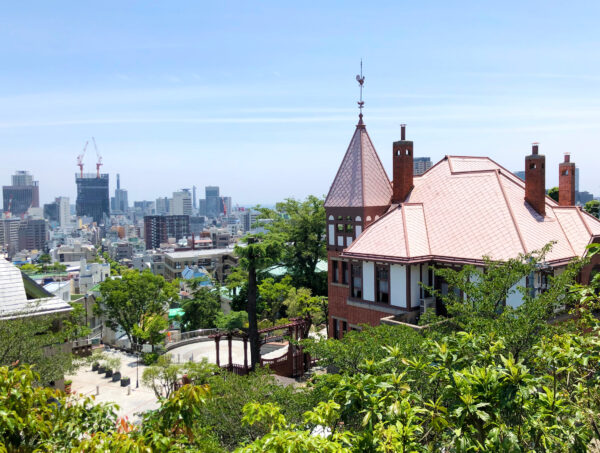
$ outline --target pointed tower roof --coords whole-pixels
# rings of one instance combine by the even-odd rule
[[[352,207],[385,206],[390,204],[392,192],[391,184],[363,123],[361,113],[360,120],[325,201],[325,207]]]

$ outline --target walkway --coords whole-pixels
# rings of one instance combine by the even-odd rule
[[[139,370],[139,388],[136,389],[136,357],[117,351],[109,351],[106,355],[120,357],[122,361],[120,370],[122,375],[131,379],[131,391],[128,395],[128,387],[121,387],[119,381],[115,382],[101,374],[91,370],[91,365],[87,365],[79,369],[75,375],[65,377],[72,380],[72,392],[89,396],[95,395],[95,402],[112,402],[118,404],[119,408],[117,412],[119,417],[127,416],[130,422],[139,422],[140,418],[134,414],[158,408],[157,399],[151,389],[142,386],[141,379],[145,367],[140,361]],[[98,385],[100,394],[96,395]]]

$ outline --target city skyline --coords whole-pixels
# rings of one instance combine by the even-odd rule
[[[596,145],[600,138],[600,81],[595,22],[600,6],[591,2],[575,2],[566,6],[557,2],[507,2],[494,6],[463,3],[427,5],[389,3],[375,10],[365,3],[352,2],[313,6],[285,6],[277,3],[212,5],[185,3],[162,5],[124,5],[114,2],[91,7],[71,1],[52,6],[41,2],[26,10],[13,3],[6,8],[1,56],[11,70],[0,75],[2,154],[5,160],[2,184],[7,185],[14,170],[28,170],[39,180],[41,205],[64,195],[75,201],[76,158],[88,138],[95,136],[104,161],[102,172],[111,174],[110,194],[114,193],[117,172],[131,200],[156,200],[184,187],[218,185],[239,204],[273,203],[289,196],[325,195],[357,122],[358,91],[355,78],[362,57],[366,76],[364,120],[390,178],[392,142],[399,137],[399,123],[406,123],[417,156],[430,156],[434,164],[446,154],[488,156],[510,171],[522,170],[531,142],[540,141],[540,152],[548,156],[547,186],[558,185],[557,168],[567,150],[581,170],[580,188],[597,194],[600,190],[595,174],[599,172]],[[95,157],[88,149],[84,171],[94,170]]]

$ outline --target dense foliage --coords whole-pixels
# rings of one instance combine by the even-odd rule
[[[134,329],[147,317],[154,315],[165,315],[170,302],[177,298],[177,291],[175,287],[160,276],[154,275],[149,271],[140,272],[136,270],[128,270],[123,272],[122,277],[106,280],[100,284],[101,296],[96,306],[97,312],[106,316],[106,324],[115,331],[121,327],[132,344],[141,343],[144,339],[135,335]]]
[[[290,198],[276,204],[276,209],[258,208],[261,213],[261,218],[271,220],[265,226],[269,232],[283,237],[285,245],[282,257],[282,262],[287,268],[294,287],[306,287],[311,289],[314,294],[323,295],[327,294],[326,273],[317,273],[316,269],[318,261],[326,258],[326,245],[325,241],[326,219],[323,199],[310,195],[306,200],[301,201]]]

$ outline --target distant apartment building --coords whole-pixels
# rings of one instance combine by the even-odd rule
[[[48,230],[47,221],[43,219],[27,219],[21,221],[19,226],[18,235],[19,250],[45,250],[48,237]]]
[[[185,215],[190,216],[192,213],[192,197],[190,192],[188,189],[184,189],[178,192],[174,192],[171,200],[170,201],[169,211],[170,215]]]
[[[147,201],[145,200],[143,201],[134,201],[133,207],[135,212],[135,213],[140,214],[144,216],[148,215],[152,215],[155,208],[155,203],[151,201]]]
[[[525,171],[515,171],[512,173],[523,181],[525,181]]]
[[[78,280],[79,285],[78,294],[85,294],[98,284],[104,281],[110,277],[110,263],[89,263],[84,259],[80,260],[79,282]]]
[[[133,257],[134,248],[132,243],[128,241],[119,241],[117,242],[113,242],[109,245],[108,250],[109,255],[113,260],[118,261],[125,259],[131,260]]]
[[[190,219],[188,215],[169,215],[167,216],[144,216],[144,235],[147,249],[159,248],[161,243],[167,243],[170,237],[177,241],[187,237],[190,233]]]
[[[80,242],[74,242],[70,245],[63,245],[53,250],[54,260],[63,263],[78,262],[83,259],[87,261],[93,260],[96,256],[96,251],[93,245],[89,244],[83,244]]]
[[[196,266],[203,267],[215,278],[220,282],[224,282],[225,278],[230,274],[232,268],[237,265],[237,259],[234,254],[232,248],[222,248],[218,249],[192,250],[165,253],[164,270],[165,268],[164,277],[168,280],[172,280],[180,277],[185,268]]]
[[[4,212],[9,212],[17,216],[23,215],[32,207],[39,207],[39,182],[33,180],[33,176],[26,171],[17,171],[15,175],[12,175],[12,184],[9,186],[3,186],[3,208]]]
[[[120,184],[120,174],[117,174],[117,187],[115,191],[115,196],[111,198],[111,211],[114,213],[118,213],[122,214],[127,212],[129,207],[128,204],[128,193],[126,189],[121,189]]]
[[[169,214],[170,201],[168,197],[161,197],[156,199],[155,204],[155,214],[158,215],[165,215]]]
[[[3,249],[9,252],[9,256],[11,256],[17,251],[19,243],[19,234],[20,218],[0,218],[0,249]]]
[[[413,174],[416,175],[421,175],[427,171],[432,165],[431,159],[428,157],[415,157],[413,161]]]
[[[77,193],[76,206],[76,212],[77,216],[81,217],[85,216],[90,217],[98,224],[103,223],[104,216],[110,216],[109,201],[109,174],[103,174],[98,175],[94,174],[84,174],[82,175],[76,174]]]

